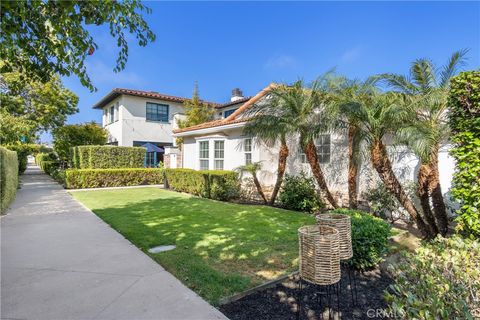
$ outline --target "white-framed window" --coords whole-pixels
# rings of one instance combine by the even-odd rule
[[[245,164],[247,165],[252,163],[252,139],[250,138],[248,138],[244,140],[244,148],[245,160]]]
[[[200,170],[209,170],[209,141],[200,141],[199,144],[199,158]]]
[[[106,108],[103,109],[104,119],[104,125],[107,125],[108,123],[108,109]]]
[[[115,108],[116,107],[112,106],[110,107],[109,122],[109,123],[113,123],[114,121],[115,112]]]
[[[114,114],[114,120],[115,122],[119,120],[119,104],[118,101],[115,105]]]
[[[215,140],[214,143],[214,169],[217,170],[223,170],[224,168],[224,140]]]
[[[320,163],[329,163],[330,161],[331,147],[331,143],[330,134],[322,134],[315,139],[315,145],[319,164]],[[300,146],[298,154],[300,162],[305,164],[309,162],[308,161],[303,149]]]
[[[331,143],[330,134],[321,134],[315,141],[316,150],[317,154],[319,163],[329,163],[330,161],[331,147]]]
[[[305,155],[304,151],[300,145],[298,153],[299,154],[299,158],[301,163],[304,164],[308,163],[306,156],[306,153]]]

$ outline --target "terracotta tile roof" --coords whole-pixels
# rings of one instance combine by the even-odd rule
[[[249,99],[232,114],[224,119],[219,119],[212,121],[189,127],[173,130],[174,133],[180,133],[221,126],[233,124],[240,123],[248,121],[248,118],[237,118],[238,116],[255,103],[259,100],[274,88],[278,85],[273,83],[268,86],[258,93],[253,97]]]
[[[168,101],[175,102],[183,103],[185,100],[189,100],[190,98],[181,97],[169,95],[151,91],[146,91],[129,89],[119,88],[115,88],[92,107],[97,109],[102,108],[107,104],[122,94],[156,99]],[[221,104],[213,102],[205,101],[205,102],[214,106],[214,107],[221,106]]]

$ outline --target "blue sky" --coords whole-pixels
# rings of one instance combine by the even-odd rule
[[[154,11],[146,18],[157,37],[156,41],[144,47],[137,47],[132,36],[128,61],[125,70],[117,74],[112,71],[118,51],[106,28],[91,29],[99,48],[87,61],[88,71],[98,91],[93,93],[82,87],[77,78],[63,78],[64,84],[79,96],[79,113],[69,117],[68,123],[77,123],[101,119],[101,112],[90,109],[93,104],[115,87],[120,87],[155,91],[180,96],[191,96],[194,81],[198,81],[202,99],[220,102],[228,101],[232,87],[240,87],[246,95],[254,95],[270,82],[293,81],[299,78],[311,80],[335,66],[337,72],[352,78],[364,78],[375,73],[392,72],[405,74],[412,59],[427,57],[442,65],[453,51],[464,48],[470,49],[467,70],[480,68],[480,2],[242,2],[144,2]]]

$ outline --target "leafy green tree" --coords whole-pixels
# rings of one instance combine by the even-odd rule
[[[181,120],[182,119],[177,120],[177,124],[179,128],[184,128],[192,126],[213,120],[215,113],[215,109],[212,105],[205,102],[200,99],[199,94],[198,88],[198,84],[199,83],[195,82],[192,98],[184,101],[183,105],[185,109],[185,119]],[[183,139],[178,137],[176,140],[177,145],[181,146]]]
[[[102,145],[106,143],[108,134],[106,130],[98,125],[94,121],[89,123],[72,125],[66,125],[58,128],[53,131],[54,150],[58,155],[61,161],[65,164],[71,160],[71,148],[76,146],[87,145]]]
[[[121,71],[125,66],[128,56],[128,48],[127,37],[129,32],[135,36],[140,46],[144,46],[155,40],[155,36],[141,14],[144,11],[148,13],[152,12],[138,0],[116,1],[112,0],[98,1],[89,0],[81,1],[57,1],[53,0],[37,1],[32,0],[24,1],[17,1],[5,0],[0,2],[1,34],[0,59],[5,63],[0,66],[0,73],[10,72],[18,70],[22,74],[23,80],[29,79],[42,82],[49,82],[54,75],[68,76],[75,74],[83,85],[93,91],[95,89],[87,73],[85,62],[88,55],[92,55],[99,46],[94,40],[90,33],[91,26],[107,25],[111,35],[116,39],[117,45],[120,49],[116,62],[115,72]]]
[[[9,144],[13,144],[17,143],[24,142],[30,143],[35,141],[36,137],[36,123],[25,116],[14,116],[9,113],[2,107],[0,110],[0,144],[4,145]]]
[[[46,83],[42,83],[38,81],[28,80],[23,79],[18,72],[13,73],[5,73],[0,76],[0,103],[2,107],[2,117],[8,114],[12,117],[20,119],[27,125],[22,131],[28,131],[30,137],[34,137],[38,132],[51,130],[63,125],[68,116],[77,112],[78,97],[72,92],[64,87],[58,76],[54,76]]]
[[[407,95],[412,99],[405,99],[405,106],[411,116],[407,121],[409,125],[397,132],[397,138],[413,150],[421,162],[417,177],[418,186],[417,191],[426,221],[433,227],[435,234],[439,232],[445,236],[448,230],[448,218],[441,188],[439,174],[438,159],[440,148],[449,142],[450,132],[447,121],[448,103],[448,95],[450,84],[450,80],[464,64],[467,50],[454,52],[445,65],[438,68],[433,62],[427,59],[417,59],[411,65],[409,77],[395,74],[385,74],[381,76],[391,88]],[[434,206],[432,211],[430,203]]]

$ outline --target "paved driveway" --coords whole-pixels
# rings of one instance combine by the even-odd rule
[[[22,184],[15,201],[7,215],[1,218],[1,319],[117,319],[228,319],[206,302],[96,216],[77,202],[56,183],[34,166],[30,166],[22,177]]]

